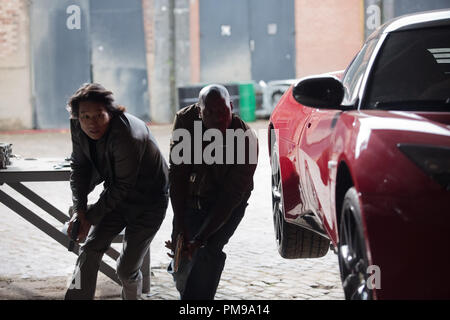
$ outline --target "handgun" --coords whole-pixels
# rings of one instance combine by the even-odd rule
[[[78,237],[80,226],[81,222],[77,219],[75,219],[72,223],[72,227],[71,231],[69,235],[70,240],[68,248],[69,251],[73,251],[74,249],[75,243]]]
[[[181,260],[182,253],[183,249],[184,237],[182,233],[179,233],[177,237],[176,244],[173,261],[173,272],[177,272],[178,271]]]

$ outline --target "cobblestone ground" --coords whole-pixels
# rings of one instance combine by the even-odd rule
[[[238,299],[344,299],[340,280],[337,256],[331,250],[324,258],[287,260],[280,257],[275,244],[271,210],[270,179],[270,168],[265,130],[267,126],[267,121],[258,121],[251,124],[258,134],[260,145],[260,159],[255,176],[255,187],[244,218],[230,242],[225,248],[227,259],[226,264],[216,297],[221,300]],[[73,270],[76,256],[6,207],[0,203],[0,299],[63,299],[67,280]],[[26,157],[66,157],[71,153],[70,133],[66,131],[41,132],[5,134],[0,132],[0,141],[13,143],[13,153]],[[151,249],[152,287],[148,299],[155,300],[179,299],[171,277],[165,270],[170,260],[164,247],[164,241],[168,239],[171,231],[172,211],[169,207],[165,221],[152,242]],[[36,191],[65,213],[71,202],[70,190],[67,182],[53,183],[27,183],[27,186]],[[97,299],[120,299],[120,287],[100,273],[98,281]],[[151,129],[167,159],[171,125],[155,125]],[[61,224],[51,218],[6,186],[0,188],[21,201],[27,207],[35,209],[40,215],[59,229]],[[94,202],[99,190],[90,199]],[[120,244],[113,244],[116,248],[120,250]],[[113,260],[107,260],[113,266]]]

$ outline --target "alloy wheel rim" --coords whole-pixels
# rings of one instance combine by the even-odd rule
[[[277,244],[279,245],[281,244],[282,228],[282,209],[283,211],[282,203],[281,180],[280,170],[278,160],[278,154],[274,153],[272,157],[272,203],[274,226]]]
[[[346,299],[355,300],[367,300],[371,298],[371,292],[367,285],[367,265],[360,235],[356,232],[355,209],[354,207],[350,205],[344,211],[342,217],[345,220],[341,222],[339,261],[342,274],[342,283]]]

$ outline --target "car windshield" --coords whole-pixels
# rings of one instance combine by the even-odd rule
[[[450,111],[450,27],[401,31],[391,33],[385,41],[370,77],[368,94],[365,104],[366,108],[375,109],[416,111]]]

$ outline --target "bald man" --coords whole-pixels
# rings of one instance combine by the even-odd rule
[[[175,116],[171,146],[169,177],[171,202],[174,213],[172,239],[166,242],[166,246],[172,250],[178,235],[182,234],[184,238],[184,250],[178,271],[173,273],[174,279],[182,300],[213,300],[215,295],[225,263],[226,255],[222,250],[233,234],[243,217],[253,186],[253,177],[257,163],[257,138],[246,123],[232,112],[233,106],[227,89],[221,85],[208,85],[201,90],[198,103],[181,109]],[[180,142],[186,147],[180,153]]]

